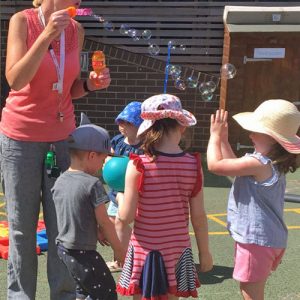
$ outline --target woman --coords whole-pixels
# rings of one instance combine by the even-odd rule
[[[66,8],[70,6],[80,7],[80,0],[33,0],[34,8],[24,10],[12,16],[9,27],[7,47],[6,76],[11,89],[2,112],[2,117],[0,125],[1,137],[1,165],[9,226],[8,294],[8,299],[35,299],[37,272],[37,258],[35,253],[36,241],[36,231],[41,201],[48,238],[48,278],[51,292],[50,299],[75,299],[75,286],[58,257],[54,240],[57,234],[56,215],[50,191],[60,170],[65,171],[69,164],[69,157],[65,140],[75,128],[75,118],[72,99],[79,98],[96,89],[108,88],[110,81],[109,69],[104,69],[100,75],[91,72],[88,80],[80,80],[80,54],[84,38],[84,31],[79,23],[71,19]],[[49,150],[56,150],[56,165],[50,169],[48,175],[44,164],[45,156]]]

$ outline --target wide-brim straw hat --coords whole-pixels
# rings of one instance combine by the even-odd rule
[[[296,135],[300,126],[300,113],[295,105],[287,100],[277,99],[271,99],[263,102],[256,108],[254,112],[245,112],[234,115],[233,117],[244,129],[255,132],[266,134],[272,137],[288,151],[288,152],[298,154],[300,153],[300,137]]]
[[[168,94],[158,94],[160,95],[155,95],[147,99],[142,103],[141,112],[141,116],[144,121],[140,126],[136,135],[140,135],[150,128],[154,124],[156,120],[167,118],[175,119],[180,125],[187,127],[195,125],[197,122],[195,117],[192,113],[188,111],[183,109],[181,103],[180,99],[176,96]]]

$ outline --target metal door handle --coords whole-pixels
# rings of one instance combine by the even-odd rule
[[[244,65],[245,64],[248,62],[264,61],[272,61],[272,59],[266,58],[249,58],[246,56],[244,56],[243,61]]]

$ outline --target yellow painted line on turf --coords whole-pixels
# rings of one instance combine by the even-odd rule
[[[0,209],[1,208],[5,206],[5,203],[1,203],[0,205]]]
[[[215,215],[209,215],[207,216],[208,218],[209,219],[216,222],[217,223],[223,226],[224,227],[228,226],[227,225],[226,222],[223,221],[215,217]]]
[[[228,231],[220,232],[222,231],[218,232],[210,232],[207,234],[212,235],[227,235],[230,233]],[[189,232],[190,235],[195,235],[194,232]]]
[[[2,212],[0,212],[0,215],[5,216],[6,216],[6,213]]]
[[[284,209],[285,212],[294,212],[300,214],[300,208],[291,208],[287,209]]]
[[[287,227],[289,230],[292,229],[300,229],[300,226],[287,226]]]
[[[1,192],[0,191],[0,196],[4,196],[5,195]]]

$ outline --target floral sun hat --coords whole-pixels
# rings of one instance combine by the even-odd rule
[[[297,154],[300,153],[300,137],[296,134],[300,126],[300,113],[295,105],[287,100],[277,99],[263,101],[253,112],[245,112],[234,115],[233,118],[240,126],[249,131],[261,133],[269,135],[285,148],[288,152]]]
[[[181,102],[179,98],[173,95],[167,94],[158,94],[160,95],[155,95],[147,99],[142,103],[141,112],[141,116],[144,121],[140,126],[137,135],[140,135],[150,128],[154,124],[156,120],[167,118],[175,119],[180,125],[188,127],[196,124],[197,122],[195,116],[187,110],[182,109]]]
[[[115,120],[115,121],[117,124],[121,121],[125,121],[130,123],[134,125],[135,127],[139,127],[143,120],[140,115],[141,115],[141,107],[142,103],[141,102],[133,101],[128,104],[117,117]]]

